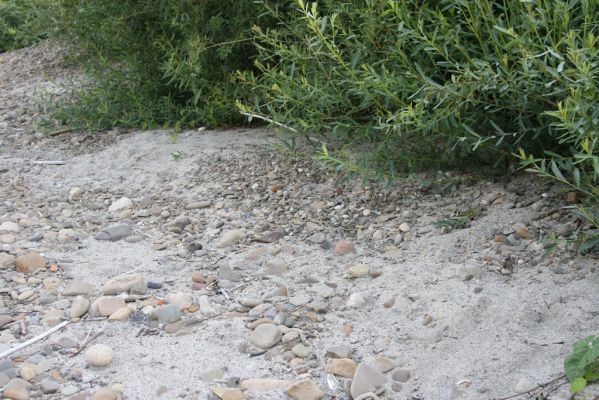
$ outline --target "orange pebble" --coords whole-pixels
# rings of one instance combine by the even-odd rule
[[[50,269],[50,271],[54,273],[58,271],[59,269],[58,265],[56,264],[51,264]]]

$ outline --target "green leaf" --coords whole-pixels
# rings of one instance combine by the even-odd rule
[[[592,364],[596,362],[599,355],[599,336],[589,336],[579,341],[574,345],[572,353],[567,357],[564,363],[564,368],[568,379],[572,384],[576,379],[584,376],[588,367]]]
[[[576,393],[580,392],[586,388],[587,384],[587,383],[586,379],[582,378],[579,377],[574,380],[571,385],[571,389],[572,393]]]

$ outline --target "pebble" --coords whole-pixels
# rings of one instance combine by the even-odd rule
[[[119,297],[107,296],[101,296],[94,302],[95,306],[92,306],[92,309],[97,309],[98,314],[103,317],[108,317],[120,308],[125,307],[126,304],[123,298]]]
[[[335,246],[334,254],[338,256],[342,256],[347,254],[353,251],[354,249],[354,244],[349,241],[345,240],[340,242]]]
[[[13,319],[10,315],[0,314],[0,328],[1,328],[10,323],[13,322]]]
[[[37,365],[31,364],[23,364],[19,369],[19,375],[22,379],[26,381],[30,381],[34,379],[40,372],[40,371]]]
[[[365,363],[362,362],[358,365],[352,382],[350,388],[351,395],[354,399],[365,393],[374,392],[381,386],[387,383],[387,378],[382,374]]]
[[[160,306],[153,310],[151,314],[153,318],[158,320],[160,324],[166,324],[173,323],[179,321],[182,315],[178,305],[174,304],[166,304],[168,305]]]
[[[112,363],[113,357],[113,350],[108,346],[101,344],[96,344],[88,348],[88,349],[85,353],[86,360],[91,366],[96,367],[104,367]]]
[[[251,343],[255,346],[263,349],[267,349],[272,347],[279,343],[282,337],[282,333],[278,326],[273,324],[261,324],[253,331],[250,337]]]
[[[244,394],[240,390],[236,388],[222,387],[217,387],[212,389],[215,395],[222,400],[245,400]]]
[[[20,232],[20,228],[18,224],[13,222],[7,221],[0,224],[0,232],[5,233],[18,233]]]
[[[91,284],[87,282],[78,280],[74,280],[63,290],[62,295],[65,296],[88,296],[92,295],[96,292],[96,288]]]
[[[396,299],[395,297],[391,297],[384,301],[383,306],[386,308],[392,308],[394,305],[396,301]]]
[[[411,374],[410,370],[406,368],[397,368],[393,370],[392,375],[391,375],[393,380],[399,382],[404,383],[410,380]]]
[[[404,222],[405,223],[400,224],[399,226],[399,230],[404,233],[408,232],[412,229],[411,228],[409,224]]]
[[[126,197],[122,197],[111,204],[108,209],[109,212],[115,212],[120,211],[127,208],[131,208],[133,205],[133,201]]]
[[[122,223],[109,226],[98,233],[93,237],[97,240],[102,241],[117,241],[125,238],[132,235],[133,231],[130,225]]]
[[[108,318],[108,320],[115,321],[122,321],[127,319],[131,313],[132,311],[130,307],[126,306],[125,306],[118,309],[111,314]]]
[[[232,269],[228,266],[221,266],[218,271],[218,278],[221,280],[225,280],[233,282],[239,282],[242,278],[242,277],[241,273]]]
[[[357,365],[352,359],[348,358],[328,358],[325,367],[325,371],[328,373],[340,376],[347,378],[352,379],[356,371]]]
[[[82,189],[78,187],[74,187],[69,190],[69,194],[68,197],[70,202],[74,202],[80,200],[82,195]]]
[[[36,253],[28,253],[20,256],[15,259],[16,270],[19,272],[28,274],[36,271],[39,269],[44,268],[46,264],[46,260],[40,255]]]
[[[361,278],[367,276],[370,272],[370,268],[368,265],[362,264],[358,264],[356,265],[350,266],[348,270],[349,273],[351,278]]]
[[[199,201],[193,202],[186,204],[185,208],[188,210],[202,209],[210,207],[212,205],[212,201],[208,200],[202,200],[204,201]]]
[[[309,356],[310,355],[310,351],[307,347],[302,344],[296,344],[291,350],[294,355],[300,358],[305,358]]]
[[[395,366],[394,361],[386,357],[381,356],[374,359],[370,364],[372,367],[382,373],[385,373],[392,370]]]
[[[191,294],[179,292],[170,293],[166,296],[165,301],[169,304],[174,304],[178,306],[180,310],[184,310],[192,306],[193,302],[193,297]]]
[[[12,255],[7,253],[1,252],[0,253],[0,269],[6,269],[11,268],[16,265],[15,264],[15,257]]]
[[[3,392],[4,398],[15,400],[29,400],[30,398],[28,390],[25,388],[17,387],[11,388],[13,387],[7,387],[9,388],[5,388]]]
[[[366,300],[361,293],[354,293],[349,296],[349,297],[346,302],[346,305],[351,308],[359,308],[363,307],[366,303]]]
[[[116,295],[122,293],[127,293],[143,295],[147,293],[147,282],[141,275],[133,273],[134,274],[126,274],[111,279],[102,286],[101,290],[104,295]]]
[[[240,230],[236,229],[227,232],[221,236],[219,240],[215,243],[217,248],[223,248],[230,247],[244,240],[246,236],[244,232]]]
[[[101,388],[101,389],[95,391],[93,395],[91,396],[90,400],[117,400],[118,396],[118,394],[112,390],[110,389],[105,388]]]
[[[518,381],[514,389],[516,393],[524,393],[529,391],[535,388],[535,384],[534,386],[526,377],[521,377]]]
[[[324,398],[324,393],[311,379],[306,379],[299,382],[294,383],[287,388],[284,392],[288,397],[294,400],[320,400]]]
[[[59,388],[58,384],[50,379],[46,379],[42,381],[40,385],[41,389],[44,394],[52,394],[58,392]]]
[[[350,347],[346,346],[334,346],[326,348],[326,353],[327,357],[332,358],[339,358],[337,359],[347,358],[351,359],[352,357],[353,351]]]

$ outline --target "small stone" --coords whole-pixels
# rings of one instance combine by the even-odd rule
[[[26,388],[18,387],[9,387],[4,389],[3,394],[4,398],[8,399],[17,400],[29,400],[30,398],[28,390]]]
[[[244,394],[240,390],[236,388],[222,387],[218,387],[212,389],[215,395],[222,400],[245,400]]]
[[[40,385],[41,389],[44,394],[52,394],[58,392],[59,387],[57,383],[51,380],[47,379],[46,379],[42,381]]]
[[[12,268],[15,264],[15,257],[10,254],[4,252],[0,252],[0,269],[5,269]]]
[[[458,265],[457,270],[457,272],[460,277],[463,281],[469,281],[473,279],[474,278],[479,278],[481,274],[481,270],[479,267],[470,265]]]
[[[105,345],[101,344],[95,344],[88,349],[85,353],[86,360],[91,366],[96,367],[104,367],[108,365],[112,362],[113,358],[113,350],[109,347]]]
[[[354,250],[354,246],[352,242],[345,240],[340,242],[335,246],[334,255],[341,256],[347,254],[353,251]]]
[[[356,371],[357,365],[352,359],[348,358],[328,358],[325,367],[325,371],[328,373],[340,376],[347,378],[352,379]]]
[[[346,302],[346,306],[353,308],[359,308],[363,307],[366,303],[365,299],[361,293],[354,293],[349,296],[349,297]]]
[[[116,212],[127,208],[131,208],[133,206],[133,202],[128,198],[126,197],[122,197],[111,204],[108,209],[109,212]]]
[[[404,383],[410,380],[411,374],[410,370],[406,368],[397,368],[393,370],[392,375],[391,375],[393,380],[396,381]]]
[[[291,350],[294,355],[300,358],[307,358],[310,353],[309,349],[305,346],[302,344],[296,344]]]
[[[95,391],[93,395],[91,396],[90,400],[117,400],[118,396],[117,393],[110,389],[104,388],[102,388],[96,391]]]
[[[158,289],[162,288],[162,283],[158,282],[148,281],[147,284],[147,288],[150,289]]]
[[[528,228],[525,224],[521,223],[518,223],[514,225],[514,229],[516,234],[519,238],[525,239],[530,238],[530,232]]]
[[[133,231],[131,226],[123,223],[124,224],[117,224],[109,226],[98,233],[93,237],[97,240],[102,241],[117,241],[125,238],[132,235]]]
[[[404,238],[402,234],[396,234],[394,238],[394,244],[397,246],[401,244],[404,240]]]
[[[176,293],[169,293],[165,299],[168,304],[176,304],[180,310],[184,310],[190,307],[193,303],[193,295],[186,293],[174,292]]]
[[[514,389],[516,393],[524,393],[529,391],[535,388],[536,386],[531,383],[527,378],[523,377],[521,378],[520,378],[516,385]]]
[[[256,298],[243,298],[239,300],[239,304],[250,309],[255,307],[263,303],[262,299]]]
[[[392,308],[394,305],[396,301],[396,299],[395,297],[391,297],[384,301],[383,306],[386,308]]]
[[[288,397],[294,400],[320,400],[324,398],[324,394],[320,388],[310,379],[306,379],[299,382],[293,384],[288,387],[284,392]]]
[[[218,248],[224,248],[232,246],[244,240],[246,236],[244,232],[240,230],[236,229],[227,232],[221,236],[221,238],[217,241],[216,246]]]
[[[61,322],[64,315],[64,314],[63,310],[57,309],[53,309],[45,312],[44,316],[42,320],[47,326],[52,327],[57,325]]]
[[[202,200],[204,201],[199,201],[193,202],[186,204],[185,208],[188,210],[202,209],[210,207],[212,203],[210,200]]]
[[[359,264],[349,267],[348,271],[350,275],[351,278],[359,278],[364,277],[368,275],[370,271],[370,267],[368,265],[362,264]]]
[[[126,305],[124,299],[120,297],[104,296],[100,296],[94,303],[96,307],[92,306],[93,309],[97,309],[99,315],[103,317],[109,317],[113,313]]]
[[[70,311],[70,318],[79,318],[88,312],[90,305],[89,300],[81,296],[77,296],[73,301]]]
[[[352,357],[353,351],[350,347],[344,346],[333,346],[326,349],[326,351],[327,357],[332,358],[342,359],[345,358],[351,359]]]
[[[570,191],[565,194],[565,199],[567,203],[573,204],[577,203],[578,197],[577,199],[578,195],[577,192]]]
[[[122,321],[127,319],[131,313],[131,308],[127,307],[129,306],[124,306],[115,311],[109,316],[108,320],[115,321]]]
[[[166,304],[168,305],[161,306],[153,310],[151,314],[153,318],[158,320],[162,324],[166,324],[173,323],[179,321],[182,315],[178,305],[174,304]]]
[[[400,224],[399,226],[399,230],[404,233],[408,232],[412,229],[411,228],[409,224],[404,222],[405,223]]]
[[[221,266],[218,271],[218,278],[221,280],[225,280],[233,282],[238,282],[241,280],[242,276],[240,272],[234,270],[227,266]]]
[[[13,222],[7,221],[0,224],[0,232],[3,233],[18,233],[20,232],[20,228],[18,224]]]
[[[69,190],[69,200],[70,202],[74,202],[80,200],[81,198],[82,193],[82,189],[78,187],[74,187]]]
[[[357,368],[352,382],[350,388],[350,395],[355,399],[364,393],[375,392],[378,388],[386,383],[387,379],[385,376],[368,365],[364,363],[360,363]]]
[[[272,347],[279,343],[282,337],[282,333],[277,325],[271,324],[262,324],[255,329],[250,337],[251,343],[257,347],[264,349],[267,349]]]
[[[104,295],[116,295],[121,293],[142,294],[147,293],[147,282],[141,275],[133,273],[135,274],[126,274],[111,279],[104,284],[101,290]]]
[[[40,372],[39,368],[37,365],[31,364],[23,364],[19,369],[19,375],[22,379],[26,381],[30,381],[34,379]]]
[[[93,295],[96,291],[95,287],[89,283],[82,281],[78,280],[74,280],[63,290],[62,295],[65,296],[88,296]]]
[[[206,279],[202,273],[198,272],[193,272],[191,278],[192,278],[192,282],[201,283],[205,283],[206,281]]]
[[[15,261],[16,269],[19,272],[27,274],[32,273],[40,269],[45,267],[46,261],[42,256],[36,253],[30,253],[17,257]]]
[[[221,379],[224,375],[224,374],[223,370],[219,369],[210,369],[199,374],[200,379],[206,382],[210,382]]]
[[[382,373],[385,373],[392,370],[395,366],[394,362],[390,359],[386,357],[381,356],[374,359],[370,364],[372,367]]]

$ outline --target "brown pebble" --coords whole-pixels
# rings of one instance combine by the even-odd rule
[[[59,269],[58,265],[56,264],[52,264],[50,267],[50,271],[54,273],[58,271]]]

